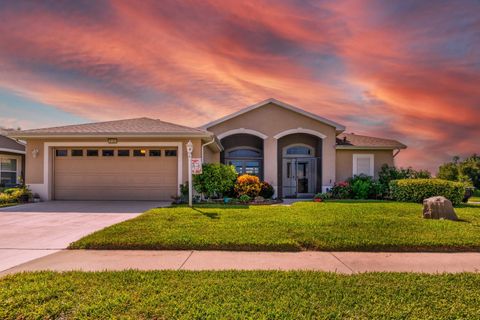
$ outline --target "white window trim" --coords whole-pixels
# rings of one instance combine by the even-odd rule
[[[21,156],[9,155],[0,155],[0,160],[3,159],[9,160],[14,159],[17,161],[16,166],[16,173],[15,184],[17,184],[19,183],[19,179],[21,175],[22,167],[22,160]],[[1,165],[0,168],[0,173],[2,172],[1,169]],[[7,172],[12,172],[10,171],[4,171]]]
[[[227,131],[217,135],[217,138],[220,140],[226,137],[237,134],[248,134],[256,136],[264,140],[269,137],[263,133],[252,129],[242,128],[237,128],[239,129],[235,129]]]
[[[299,133],[303,133],[313,135],[318,137],[322,139],[325,139],[327,136],[320,132],[313,130],[299,127],[295,129],[289,129],[281,132],[275,135],[274,138],[278,140],[279,139],[285,136],[292,134]]]
[[[357,168],[358,161],[356,160],[363,158],[368,158],[370,161],[370,172],[369,176],[374,177],[374,154],[353,154],[353,163],[352,174],[353,176],[358,175],[358,166]]]
[[[177,155],[178,161],[178,174],[177,178],[178,186],[178,193],[180,196],[180,186],[183,182],[183,146],[182,142],[119,142],[113,145],[105,142],[90,142],[45,142],[43,148],[44,157],[43,176],[43,184],[30,184],[31,189],[34,193],[38,193],[42,199],[52,200],[52,194],[50,184],[52,175],[51,174],[50,169],[54,170],[52,165],[50,167],[50,158],[54,155],[49,148],[60,147],[111,147],[177,147],[178,151]]]

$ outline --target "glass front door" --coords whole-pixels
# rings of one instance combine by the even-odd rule
[[[283,197],[294,197],[309,196],[315,194],[316,179],[315,169],[316,167],[316,158],[296,158],[288,159],[283,159]]]

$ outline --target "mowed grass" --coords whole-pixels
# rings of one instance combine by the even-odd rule
[[[422,206],[418,204],[391,202],[346,202],[320,203],[305,202],[287,206],[213,207],[199,207],[191,209],[187,207],[176,207],[151,210],[134,219],[117,224],[87,236],[71,244],[69,248],[96,249],[173,249],[275,251],[319,250],[386,251],[480,251],[480,206],[464,205],[455,209],[461,221],[426,220],[422,218]]]
[[[0,279],[0,319],[104,319],[108,318],[137,319],[332,319],[480,319],[480,274],[432,275],[389,273],[372,273],[347,276],[330,273],[307,272],[249,271],[195,272],[180,271],[124,271],[120,272],[85,273],[79,272],[57,273],[49,272],[18,274]]]

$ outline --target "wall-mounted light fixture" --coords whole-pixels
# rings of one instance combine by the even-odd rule
[[[39,150],[38,148],[34,148],[32,151],[32,156],[33,158],[37,158],[38,154],[39,154]]]

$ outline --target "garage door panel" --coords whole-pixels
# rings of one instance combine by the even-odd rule
[[[178,186],[177,178],[178,162],[178,157],[120,157],[116,156],[110,157],[76,157],[68,156],[66,157],[55,157],[54,170],[54,187],[55,199],[62,200],[170,200],[173,195],[177,194]]]

